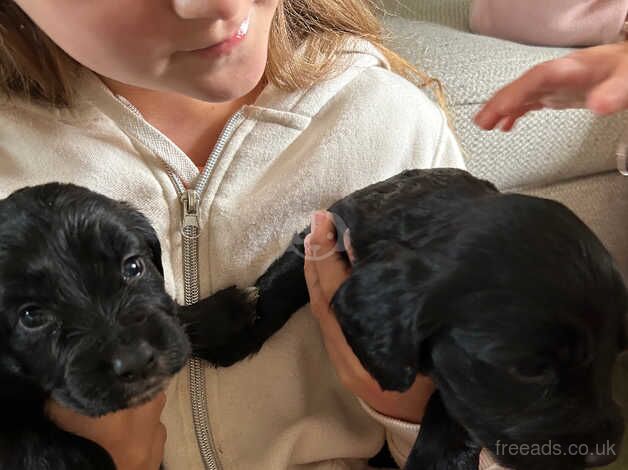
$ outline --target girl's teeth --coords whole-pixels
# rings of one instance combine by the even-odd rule
[[[237,36],[242,37],[246,35],[248,31],[249,27],[250,20],[250,16],[245,19],[245,20],[241,25],[237,33]]]

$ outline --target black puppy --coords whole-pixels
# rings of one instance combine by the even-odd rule
[[[114,470],[113,461],[105,450],[91,442],[60,430],[44,414],[44,404],[50,397],[83,414],[97,416],[145,402],[157,394],[172,375],[182,368],[190,353],[190,345],[184,326],[191,323],[203,328],[204,336],[195,340],[206,349],[205,340],[219,342],[250,322],[253,312],[250,291],[226,290],[214,300],[229,299],[229,304],[216,304],[207,299],[201,307],[215,310],[216,315],[204,315],[195,307],[180,307],[165,293],[159,242],[153,229],[145,217],[125,203],[117,202],[80,187],[55,183],[19,190],[0,203],[0,470]],[[204,325],[202,321],[211,321],[213,326]]]
[[[337,202],[329,209],[335,216],[337,248],[344,252],[342,232],[349,227],[355,260],[351,275],[335,294],[332,305],[346,338],[361,362],[385,390],[405,391],[420,373],[432,377],[438,389],[428,404],[421,431],[406,467],[413,470],[476,470],[481,447],[489,448],[501,464],[520,470],[573,470],[609,463],[616,455],[624,427],[618,407],[611,399],[611,369],[619,352],[626,347],[626,317],[628,306],[626,287],[607,250],[594,235],[572,212],[558,202],[528,196],[499,193],[493,185],[454,168],[408,171],[357,192]],[[303,274],[303,241],[308,229],[295,237],[296,242],[255,282],[259,292],[256,324],[227,341],[226,346],[199,349],[200,356],[217,365],[229,365],[256,351],[309,299]],[[200,327],[196,332],[199,342],[205,334]]]

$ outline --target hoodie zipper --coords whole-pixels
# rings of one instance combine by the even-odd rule
[[[200,202],[205,191],[214,168],[227,143],[237,128],[245,120],[243,111],[238,111],[229,120],[222,131],[210,155],[203,171],[192,189],[187,189],[181,180],[172,170],[168,169],[168,174],[174,185],[182,205],[182,224],[181,228],[183,259],[184,289],[184,303],[188,305],[198,302],[200,298],[199,259],[199,238],[200,234],[199,213]],[[205,380],[205,371],[202,360],[195,358],[190,358],[189,366],[190,395],[194,428],[203,463],[206,470],[222,470],[216,454],[210,428],[207,407]]]

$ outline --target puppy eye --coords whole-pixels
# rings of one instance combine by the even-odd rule
[[[538,384],[548,384],[554,382],[556,377],[553,369],[549,363],[538,361],[526,361],[509,368],[509,372],[514,378],[523,383]]]
[[[144,265],[142,260],[140,256],[133,256],[124,260],[122,268],[122,274],[125,280],[130,280],[136,278],[141,277],[144,271]]]
[[[53,321],[53,317],[49,314],[35,305],[30,305],[22,308],[19,313],[19,322],[27,329],[39,329],[49,324]]]

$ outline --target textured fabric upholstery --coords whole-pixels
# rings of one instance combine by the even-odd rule
[[[470,0],[383,0],[375,3],[385,12],[392,15],[436,23],[449,26],[463,30],[468,30],[469,16]]]

